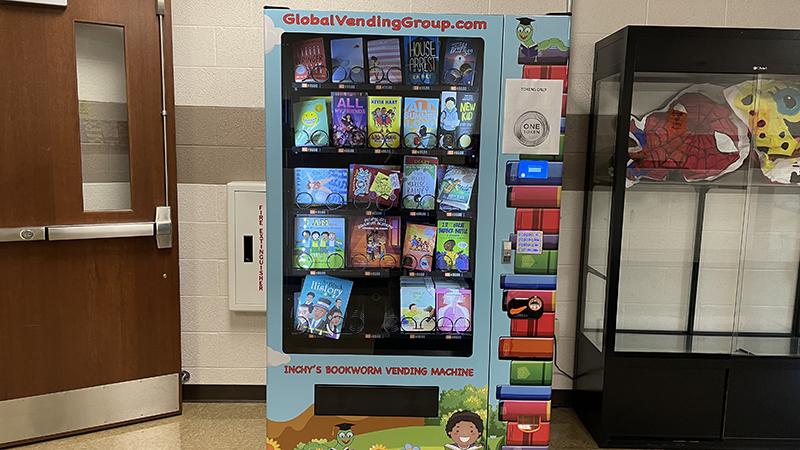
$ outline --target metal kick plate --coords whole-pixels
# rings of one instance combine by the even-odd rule
[[[45,227],[18,227],[16,228],[0,228],[0,242],[34,241],[38,241],[45,240]]]
[[[18,399],[0,401],[0,445],[81,430],[155,416],[179,411],[180,378],[178,373],[161,376]]]

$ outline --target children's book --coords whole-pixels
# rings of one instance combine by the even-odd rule
[[[406,209],[423,210],[431,210],[435,209],[435,204],[438,158],[408,155],[404,157],[403,180],[402,207]]]
[[[401,330],[404,332],[418,333],[423,332],[431,332],[435,330],[436,322],[436,302],[435,287],[432,279],[427,277],[400,277],[400,314]]]
[[[472,293],[470,289],[459,288],[454,286],[450,286],[442,288],[439,282],[436,286],[436,308],[437,322],[440,331],[447,332],[470,332],[472,328]]]
[[[449,165],[443,176],[438,195],[438,200],[441,204],[453,209],[462,210],[468,210],[473,188],[477,175],[477,168]]]
[[[352,289],[353,281],[327,276],[317,275],[309,275],[305,277],[300,295],[296,299],[296,329],[335,339],[339,339],[342,329],[344,316]]]
[[[331,48],[331,65],[332,73],[331,78],[334,83],[344,82],[363,83],[365,82],[366,69],[364,65],[364,52],[363,39],[359,37],[355,38],[332,39],[330,42]]]
[[[367,48],[369,63],[369,82],[372,84],[397,84],[402,83],[403,76],[400,49],[400,38],[388,38],[386,39],[371,40],[367,42]]]
[[[402,185],[403,175],[400,171],[386,169],[374,166],[355,164],[352,171],[352,177],[350,191],[350,198],[361,203],[374,200],[378,204],[389,206],[395,206],[401,203],[399,201]]]
[[[436,132],[437,130],[439,99],[433,98],[404,97],[404,104],[403,124],[404,128],[404,143],[407,148],[421,148],[430,149],[435,147],[437,142]]]
[[[433,264],[433,255],[435,251],[437,226],[408,223],[405,228],[405,235],[402,264],[403,267],[412,270],[431,271]]]
[[[337,269],[345,267],[345,256],[344,243],[346,239],[345,219],[341,217],[311,215],[313,216],[296,216],[295,221],[294,254],[293,267],[305,269]]]
[[[461,149],[471,149],[475,143],[475,139],[478,133],[479,97],[478,93],[457,92],[457,96],[459,120],[455,134],[457,137],[456,146]]]
[[[443,49],[443,66],[442,79],[445,84],[454,85],[472,85],[476,79],[481,48],[479,40],[472,38],[448,38],[444,40]]]
[[[332,114],[333,141],[335,146],[354,146],[359,147],[365,145],[367,134],[367,97],[365,93],[345,92],[332,92]]]
[[[435,260],[437,269],[449,271],[468,271],[470,267],[469,249],[470,237],[470,223],[466,221],[458,221],[440,220],[437,224],[436,249],[436,255]]]
[[[328,145],[329,140],[328,131],[328,123],[327,104],[325,100],[321,99],[317,99],[294,103],[295,142],[295,146],[323,146]]]
[[[434,37],[410,36],[404,36],[405,50],[405,69],[406,83],[416,85],[428,85],[437,83],[438,55],[438,38]]]
[[[294,172],[295,180],[295,203],[300,207],[304,208],[314,206],[327,206],[331,208],[337,208],[346,204],[348,193],[348,169],[308,168],[295,168]]]
[[[457,92],[442,92],[440,99],[439,130],[439,146],[446,149],[453,149],[456,145],[456,130],[460,123],[459,114],[457,106]]]
[[[356,216],[350,218],[350,227],[351,233],[349,243],[350,267],[357,268],[380,268],[385,269],[396,268],[400,266],[401,241],[400,216]]]
[[[320,82],[327,81],[328,77],[328,73],[323,38],[320,37],[296,42],[292,45],[295,81],[299,82],[306,81],[315,81]]]
[[[369,145],[374,148],[395,148],[399,147],[401,141],[400,132],[400,119],[401,97],[385,97],[369,96],[369,116],[368,135]]]

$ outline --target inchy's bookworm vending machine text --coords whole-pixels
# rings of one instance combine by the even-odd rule
[[[563,86],[524,79],[563,73],[569,56],[569,16],[464,16],[305,11],[266,8],[265,13],[265,58],[267,213],[266,261],[268,303],[267,446],[291,450],[476,449],[486,447],[547,445],[550,389],[544,361],[552,358],[552,324],[558,219]],[[514,211],[505,206],[537,208],[548,227],[514,227]],[[508,379],[515,362],[541,375],[536,381]],[[507,307],[522,302],[531,309],[530,318],[517,311],[510,334]],[[516,231],[516,262],[501,257]],[[509,280],[504,292],[497,281],[505,272],[525,274]],[[533,247],[537,235],[545,243],[520,258],[522,248]],[[537,438],[513,442],[517,431]],[[513,164],[514,181],[505,175]]]

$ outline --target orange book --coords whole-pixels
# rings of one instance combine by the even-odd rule
[[[511,337],[501,337],[499,345],[499,357],[502,359],[552,359],[554,352],[554,338]]]

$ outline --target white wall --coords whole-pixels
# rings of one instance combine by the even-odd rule
[[[193,373],[193,382],[226,384],[263,383],[265,378],[265,323],[263,315],[239,315],[226,311],[226,291],[223,287],[226,261],[224,227],[221,212],[222,185],[182,184],[179,188],[181,204],[181,250],[184,356],[184,366]],[[176,106],[263,108],[262,0],[174,0],[172,4]],[[750,0],[574,0],[569,102],[567,112],[571,117],[589,114],[593,47],[597,40],[629,24],[796,28],[800,14],[800,0],[770,0],[755,4]],[[426,13],[517,14],[535,15],[565,9],[566,0],[460,0],[398,0],[382,4],[367,0],[291,0],[277,3],[295,9],[386,11]],[[558,362],[562,369],[572,372],[574,348],[575,318],[577,308],[579,242],[582,223],[582,191],[566,191],[563,195],[561,252],[559,260],[558,313],[561,335]],[[586,129],[568,129],[568,141],[584,142]],[[564,377],[555,376],[555,388],[569,388],[570,384]]]

